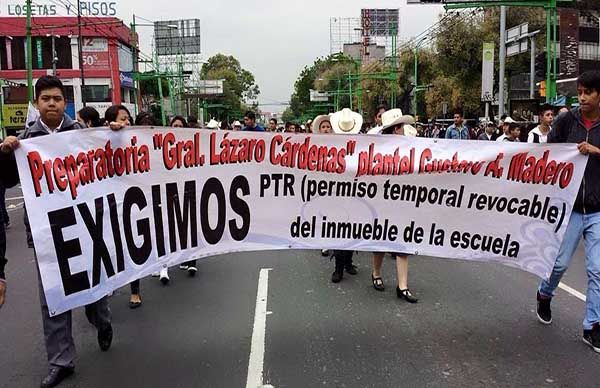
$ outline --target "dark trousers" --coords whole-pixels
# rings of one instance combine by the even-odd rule
[[[353,251],[343,250],[334,250],[333,255],[335,262],[335,270],[340,272],[347,268],[351,267],[353,263],[352,257],[353,255]]]
[[[5,264],[5,258],[7,245],[6,242],[6,237],[5,224],[3,216],[1,212],[0,213],[0,279],[3,279],[5,276],[4,272]]]
[[[192,260],[190,261],[182,263],[187,266],[191,266],[196,267],[196,260]]]
[[[75,356],[75,346],[72,334],[72,312],[68,311],[61,314],[50,316],[40,276],[38,272],[39,293],[42,315],[42,319],[47,356],[50,366],[67,367],[73,367]],[[85,306],[85,313],[89,322],[99,330],[103,329],[111,324],[111,312],[108,305],[108,298],[106,296],[96,302]]]
[[[5,199],[6,191],[5,187],[0,183],[0,216],[2,217],[2,221],[3,225],[9,223],[9,216],[6,207]]]
[[[139,279],[130,283],[131,294],[139,294],[140,292],[140,281]]]

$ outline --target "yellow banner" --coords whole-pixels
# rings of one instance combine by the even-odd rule
[[[28,104],[26,103],[24,104],[7,104],[3,105],[3,117],[4,123],[6,128],[24,128],[26,123]]]

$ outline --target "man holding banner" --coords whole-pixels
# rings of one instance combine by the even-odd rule
[[[588,286],[586,302],[586,314],[583,324],[583,341],[600,354],[600,180],[598,176],[600,169],[600,71],[593,71],[582,74],[578,79],[578,96],[580,107],[564,113],[557,117],[548,136],[548,143],[577,143],[580,153],[590,156],[568,226],[550,278],[541,282],[537,295],[538,306],[537,315],[540,322],[547,325],[552,323],[550,304],[555,290],[568,267],[582,236],[585,242],[586,260],[588,279]]]
[[[74,373],[75,344],[72,335],[72,320],[71,311],[67,311],[60,314],[50,314],[46,300],[40,277],[40,282],[40,298],[45,341],[50,368],[48,374],[41,382],[41,388],[54,387],[67,377]],[[36,102],[40,115],[36,122],[21,135],[22,140],[42,136],[51,136],[56,133],[86,128],[64,113],[66,104],[63,84],[59,79],[53,76],[43,76],[35,84]],[[98,343],[101,351],[109,350],[112,340],[111,314],[106,296],[96,302],[85,306],[86,317],[98,330]],[[2,144],[2,153],[9,154],[19,146],[19,140],[13,136],[7,138]],[[28,246],[35,249],[31,235],[29,221],[26,214],[25,217]],[[34,256],[37,256],[34,249]]]

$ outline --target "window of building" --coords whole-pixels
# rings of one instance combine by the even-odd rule
[[[0,66],[2,69],[15,70],[23,70],[26,68],[25,57],[25,48],[26,40],[22,37],[2,37],[0,40]],[[34,37],[32,40],[32,65],[34,69],[51,69],[53,60],[52,47],[52,37],[47,37]],[[62,37],[55,37],[55,48],[57,56],[57,69],[72,69],[72,64],[71,39],[66,36]]]
[[[65,98],[67,102],[74,102],[74,90],[73,86],[64,86],[65,94]]]
[[[600,60],[600,47],[598,43],[588,42],[579,42],[579,59],[588,60]]]
[[[25,63],[25,37],[2,37],[0,40],[0,59],[1,61],[0,66],[2,69],[15,70],[23,70],[26,68]]]
[[[129,103],[129,96],[127,92],[127,89],[123,88],[121,88],[121,99],[123,103]]]
[[[83,89],[84,94],[86,102],[112,102],[111,96],[110,89],[108,85],[86,85]]]
[[[135,90],[133,89],[129,89],[129,94],[130,102],[135,104],[136,102]]]

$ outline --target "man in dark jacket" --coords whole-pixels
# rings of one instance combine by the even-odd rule
[[[54,387],[74,372],[75,347],[72,335],[71,310],[58,315],[50,316],[40,278],[38,275],[45,343],[50,367],[48,375],[41,382],[41,388]],[[40,113],[40,118],[20,136],[21,140],[42,136],[51,136],[56,133],[84,128],[85,127],[64,113],[65,107],[64,88],[61,81],[57,78],[52,76],[42,76],[35,85],[37,107]],[[111,312],[108,306],[107,296],[98,301],[85,307],[87,319],[98,329],[98,342],[101,350],[106,351],[110,347],[112,340]],[[19,140],[13,136],[9,136],[3,141],[1,151],[6,154],[11,154],[19,145]],[[34,249],[34,255],[37,259],[27,215],[25,211],[25,222],[28,246]]]
[[[568,266],[582,236],[584,237],[585,244],[588,285],[586,301],[586,314],[583,323],[583,341],[600,354],[600,181],[598,177],[600,173],[600,70],[583,73],[578,79],[578,98],[580,107],[561,114],[555,119],[548,137],[548,143],[576,143],[580,152],[589,156],[580,189],[550,278],[541,282],[537,295],[538,306],[537,315],[541,323],[550,324],[552,320],[550,305],[553,294]]]

